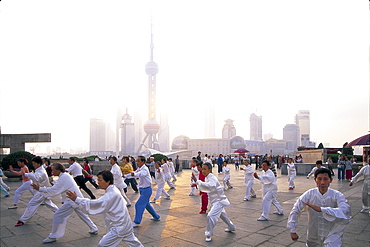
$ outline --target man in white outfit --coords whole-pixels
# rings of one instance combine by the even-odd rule
[[[366,213],[368,212],[370,217],[370,168],[369,164],[367,164],[363,167],[362,167],[360,171],[353,177],[352,178],[349,184],[349,186],[352,186],[354,182],[355,184],[362,175],[364,178],[364,182],[362,192],[362,204],[363,202],[362,208],[360,212],[362,213]],[[369,161],[370,163],[370,159],[369,157]]]
[[[221,218],[229,227],[225,229],[225,233],[237,230],[235,226],[228,217],[224,208],[225,207],[229,207],[230,203],[224,193],[224,189],[220,184],[217,178],[212,172],[212,164],[208,163],[204,163],[202,166],[202,172],[205,177],[205,181],[198,180],[193,173],[192,178],[194,182],[193,186],[197,186],[203,192],[208,193],[208,198],[212,205],[212,207],[209,212],[207,216],[207,224],[205,234],[207,242],[212,241],[211,236],[213,236],[213,230],[219,218]]]
[[[266,160],[262,162],[262,174],[260,177],[255,171],[254,176],[255,178],[259,179],[262,184],[262,192],[263,196],[262,205],[262,213],[261,217],[256,220],[259,221],[266,221],[268,220],[271,204],[272,204],[276,207],[277,211],[274,212],[274,214],[283,215],[283,210],[276,198],[277,198],[277,194],[278,186],[277,188],[276,178],[273,172],[269,169],[270,165],[269,161]]]
[[[323,166],[322,167],[322,162],[323,161],[320,160],[316,161],[316,166],[312,168],[312,169],[308,175],[307,174],[307,179],[309,179],[311,175],[313,175],[317,169],[322,168],[327,168]]]
[[[127,186],[123,179],[122,172],[120,168],[117,163],[117,159],[115,156],[111,156],[109,160],[110,164],[112,165],[111,172],[113,174],[114,180],[114,184],[121,192],[121,194],[127,203],[127,207],[131,206],[131,202],[124,191],[125,188],[127,188]]]
[[[340,192],[329,188],[332,179],[330,170],[323,168],[318,168],[314,175],[317,188],[311,189],[307,191],[298,198],[292,209],[288,218],[287,226],[290,230],[291,239],[295,241],[299,238],[297,232],[298,218],[302,210],[308,206],[308,225],[306,246],[323,246],[327,247],[331,246],[336,247],[342,245],[343,232],[346,226],[350,222],[351,216],[351,209],[344,195]]]
[[[58,209],[58,208],[44,193],[36,191],[36,192],[32,198],[28,203],[25,211],[18,221],[15,225],[16,227],[24,225],[24,223],[28,222],[36,213],[39,206],[43,203],[55,213]],[[32,180],[32,183],[38,183],[42,187],[51,187],[48,176],[45,170],[42,165],[42,161],[41,157],[37,156],[32,159],[32,163],[35,169],[35,173],[25,173],[24,175]]]
[[[83,213],[77,204],[68,198],[66,198],[66,191],[70,190],[76,192],[78,197],[83,198],[83,196],[78,186],[72,177],[67,173],[65,173],[65,168],[62,164],[58,163],[54,163],[52,166],[52,172],[53,176],[59,176],[59,178],[52,187],[42,187],[38,184],[30,184],[34,189],[39,191],[45,193],[47,197],[51,197],[62,194],[63,205],[55,212],[53,216],[53,220],[52,231],[47,238],[43,240],[43,243],[55,242],[57,238],[62,237],[65,233],[65,229],[67,220],[74,210],[84,223],[88,225],[90,229],[89,232],[91,234],[98,234],[98,229],[96,226],[87,215]]]
[[[126,204],[121,195],[121,193],[113,183],[113,174],[109,171],[105,170],[98,173],[98,182],[99,188],[105,190],[105,194],[98,199],[92,200],[85,198],[79,198],[75,192],[67,191],[67,197],[76,202],[83,210],[89,214],[104,214],[107,232],[100,241],[98,246],[100,247],[107,246],[114,247],[119,245],[122,240],[130,247],[139,247],[143,246],[139,240],[134,235],[130,217],[127,209]]]

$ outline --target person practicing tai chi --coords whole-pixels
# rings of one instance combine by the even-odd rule
[[[296,168],[292,158],[288,158],[287,168],[288,172],[288,178],[289,186],[289,190],[293,190],[295,187],[294,180],[296,176]]]
[[[160,220],[160,217],[151,205],[149,201],[152,193],[152,181],[150,173],[148,168],[145,164],[145,159],[146,160],[144,156],[137,156],[136,163],[138,167],[137,170],[124,176],[127,178],[135,177],[133,178],[139,178],[139,182],[138,185],[140,193],[140,197],[135,204],[135,217],[132,223],[132,227],[138,227],[142,220],[143,215],[145,208],[152,216],[151,220],[158,221]]]
[[[314,177],[317,187],[307,191],[300,196],[294,205],[289,215],[287,225],[290,230],[290,235],[292,240],[296,241],[299,237],[297,233],[298,218],[302,210],[308,206],[308,228],[307,233],[306,246],[342,246],[342,241],[344,229],[351,219],[351,209],[344,195],[340,192],[329,187],[333,179],[330,170],[325,168],[320,168],[315,171]]]
[[[154,180],[157,184],[157,188],[156,193],[153,200],[149,202],[152,203],[156,203],[156,200],[160,197],[162,193],[166,195],[165,199],[170,200],[170,196],[168,192],[164,189],[165,183],[165,181],[163,171],[161,167],[161,163],[159,161],[155,163],[155,180]]]
[[[35,214],[40,205],[44,203],[49,208],[55,213],[58,209],[58,208],[44,193],[37,191],[32,198],[28,203],[25,211],[18,221],[15,225],[16,227],[24,225],[24,223],[28,222]],[[25,173],[24,176],[32,180],[32,183],[37,183],[41,185],[39,186],[51,187],[48,176],[46,171],[42,165],[42,161],[41,157],[37,156],[32,159],[32,163],[35,169],[35,173]]]
[[[104,214],[107,233],[103,236],[98,245],[98,247],[108,246],[112,247],[117,246],[123,241],[130,247],[139,247],[143,246],[139,240],[134,235],[130,217],[124,200],[121,193],[113,183],[113,174],[107,170],[98,172],[98,184],[99,188],[105,190],[105,194],[101,197],[95,200],[91,200],[86,198],[79,198],[76,193],[68,190],[66,193],[67,197],[80,206],[84,212],[95,215],[98,214]]]
[[[75,202],[66,197],[66,191],[70,190],[76,192],[78,197],[83,198],[83,196],[78,186],[73,177],[66,173],[66,169],[62,164],[58,163],[52,163],[52,172],[53,176],[59,176],[59,178],[52,187],[42,187],[37,183],[31,185],[34,189],[44,193],[46,197],[51,197],[56,196],[61,194],[62,196],[63,205],[55,212],[53,216],[52,231],[47,238],[43,240],[43,243],[48,243],[55,242],[57,238],[61,238],[65,233],[66,224],[68,219],[73,212],[74,211],[83,222],[88,225],[90,234],[98,234],[98,229],[96,225],[92,222],[88,215],[84,214]]]
[[[226,196],[225,196],[223,188],[215,175],[211,173],[212,171],[212,164],[207,162],[202,165],[202,172],[205,177],[205,182],[201,181],[195,177],[193,173],[192,178],[194,182],[193,186],[197,186],[203,192],[207,193],[212,206],[207,216],[207,224],[205,234],[207,242],[210,242],[213,235],[213,230],[216,225],[219,218],[220,218],[227,224],[228,228],[225,229],[225,233],[237,230],[235,226],[228,217],[224,208],[230,206],[230,203]]]
[[[22,169],[18,172],[14,171],[12,165],[9,166],[9,170],[14,174],[18,175],[22,175],[22,182],[21,186],[17,189],[15,190],[14,195],[14,202],[12,206],[8,207],[8,209],[17,209],[17,204],[21,194],[28,190],[33,195],[35,193],[31,186],[30,186],[32,182],[29,178],[24,175],[25,173],[29,173],[29,170],[27,166],[28,162],[28,160],[24,158],[22,158],[17,161],[18,166]]]
[[[118,167],[117,159],[115,156],[111,156],[113,157],[110,157],[109,162],[112,166],[111,170],[110,170],[114,177],[114,184],[121,192],[121,194],[127,203],[126,205],[127,207],[131,206],[131,202],[129,198],[127,196],[124,190],[127,186],[125,182],[123,177],[122,172],[119,166]]]
[[[262,213],[261,217],[256,220],[259,221],[267,221],[269,217],[270,208],[272,203],[276,208],[278,210],[274,212],[274,214],[281,215],[283,215],[283,210],[276,198],[277,198],[278,193],[277,195],[278,186],[277,188],[276,178],[273,172],[269,169],[270,165],[269,161],[265,160],[262,163],[262,174],[260,177],[255,171],[254,176],[257,180],[258,178],[262,184],[262,192],[263,196],[262,205]]]
[[[244,199],[244,201],[249,201],[250,197],[255,198],[256,198],[256,194],[253,188],[252,187],[254,183],[254,170],[252,166],[249,163],[248,159],[244,159],[242,163],[246,166],[239,169],[244,171],[244,179],[246,187],[246,193]]]
[[[327,168],[323,166],[322,167],[322,162],[321,160],[317,160],[316,162],[316,166],[312,168],[312,169],[308,175],[307,174],[307,179],[309,179],[311,175],[314,175],[315,171],[320,168]]]
[[[223,182],[224,190],[233,188],[233,187],[230,182],[230,168],[225,160],[222,166],[223,180]]]
[[[370,215],[370,167],[368,162],[364,167],[362,167],[360,171],[350,180],[349,186],[351,186],[358,181],[359,178],[363,176],[364,180],[364,182],[362,190],[362,204],[363,202],[362,208],[360,212],[363,213],[369,213],[369,217]],[[369,161],[370,163],[370,159],[369,157]]]

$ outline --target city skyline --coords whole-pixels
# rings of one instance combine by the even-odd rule
[[[67,3],[36,1],[19,4],[9,1],[1,4],[0,27],[1,38],[0,76],[0,125],[3,133],[52,133],[51,149],[85,148],[89,147],[89,122],[91,118],[103,119],[113,125],[116,121],[117,110],[128,108],[131,113],[141,112],[141,122],[146,122],[148,99],[145,66],[149,59],[150,23],[152,18],[156,60],[160,69],[157,76],[157,113],[167,113],[171,142],[176,136],[184,135],[194,138],[204,138],[205,112],[210,103],[214,109],[215,137],[220,137],[225,119],[233,119],[237,134],[249,140],[249,116],[253,113],[263,118],[262,134],[272,133],[274,138],[282,139],[284,125],[294,123],[294,115],[301,109],[310,109],[311,123],[310,139],[317,143],[328,143],[332,146],[339,146],[367,133],[369,129],[369,100],[368,59],[369,9],[367,3],[339,3],[335,1],[312,1],[309,5],[292,1],[277,3],[272,1],[268,4],[236,1],[232,5],[214,1],[190,1],[175,3],[168,1],[145,1],[141,4],[125,1],[100,4],[90,1],[73,2],[73,8]]]

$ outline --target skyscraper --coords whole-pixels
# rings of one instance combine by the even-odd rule
[[[90,152],[95,151],[114,151],[115,141],[114,133],[110,127],[110,125],[106,123],[101,119],[93,118],[94,119],[90,119]]]
[[[166,152],[168,152],[170,149],[170,145],[169,130],[168,119],[168,115],[163,113],[160,116],[160,129],[158,135],[159,147],[160,145],[161,151]]]
[[[287,124],[283,129],[283,140],[287,142],[286,149],[288,153],[290,153],[294,151],[297,151],[297,148],[300,144],[300,138],[301,140],[300,133],[300,128],[295,124]]]
[[[309,110],[299,110],[298,115],[297,113],[295,119],[295,123],[300,129],[300,146],[306,146],[306,147],[310,146],[310,114]]]
[[[211,105],[208,105],[204,116],[205,116],[205,138],[214,138],[215,136],[215,115],[214,108],[213,104],[209,104]]]
[[[262,141],[262,116],[257,116],[256,114],[252,113],[250,116],[250,140],[258,141]]]
[[[150,49],[151,51],[150,62],[146,63],[145,70],[148,76],[148,101],[149,105],[148,114],[148,119],[144,126],[144,130],[146,134],[139,147],[137,153],[139,153],[147,141],[146,147],[149,148],[159,150],[159,145],[157,135],[160,129],[160,126],[156,120],[156,75],[158,72],[158,66],[153,60],[153,48],[154,50],[153,40],[152,27],[151,30],[151,40]]]

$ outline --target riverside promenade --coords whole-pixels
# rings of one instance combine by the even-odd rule
[[[134,229],[134,233],[144,246],[286,246],[305,246],[307,223],[307,212],[303,212],[300,217],[297,232],[300,238],[295,242],[291,240],[289,231],[286,227],[287,219],[290,211],[297,198],[308,189],[315,187],[315,183],[312,177],[308,180],[305,176],[298,176],[295,180],[295,190],[288,190],[288,184],[287,177],[278,171],[278,200],[285,211],[283,216],[272,214],[275,209],[272,205],[269,221],[256,221],[261,213],[261,185],[256,179],[254,187],[258,197],[244,203],[245,189],[243,171],[236,171],[231,164],[231,182],[234,188],[224,192],[232,205],[225,210],[238,229],[233,233],[223,232],[227,225],[220,219],[214,230],[214,235],[211,242],[205,242],[206,214],[200,214],[200,195],[189,196],[190,184],[190,170],[184,170],[177,175],[178,179],[175,183],[177,190],[169,190],[171,200],[159,199],[153,206],[161,217],[161,221],[151,221],[149,212],[145,212],[140,226]],[[20,227],[13,226],[23,213],[28,202],[31,198],[29,191],[22,194],[18,204],[18,209],[7,209],[13,202],[13,192],[22,182],[8,182],[5,177],[4,181],[11,187],[10,197],[6,198],[2,194],[0,199],[1,207],[1,222],[0,243],[1,247],[14,247],[59,246],[68,247],[81,246],[86,247],[97,246],[100,239],[106,232],[103,215],[91,215],[90,217],[99,229],[99,235],[92,235],[88,234],[89,229],[74,212],[68,220],[65,235],[54,243],[48,244],[42,244],[42,240],[46,238],[50,232],[52,224],[52,211],[45,206],[41,206],[31,221]],[[359,213],[362,204],[361,199],[362,180],[351,187],[344,181],[338,181],[335,177],[330,187],[341,191],[346,197],[351,207],[353,219],[344,231],[344,246],[358,247],[370,246],[370,219],[369,214]],[[139,196],[128,187],[128,196],[134,205],[128,208],[132,219],[135,214],[134,204]],[[90,183],[86,183],[97,197],[101,196],[105,191],[93,188]],[[53,202],[60,206],[61,202],[60,197],[52,197]],[[222,183],[222,175],[215,174]],[[83,190],[84,197],[89,197]],[[153,193],[157,186],[153,185]],[[119,246],[127,246],[122,242]],[[216,167],[212,171],[217,172]],[[166,184],[165,189],[169,189]]]

